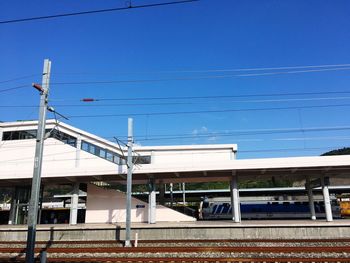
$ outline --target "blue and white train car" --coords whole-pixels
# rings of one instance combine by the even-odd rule
[[[310,218],[310,212],[309,203],[304,201],[255,201],[241,202],[240,206],[241,216],[242,219],[297,219]],[[200,203],[199,212],[199,219],[207,220],[224,219],[232,219],[232,209],[229,197],[225,199],[223,198],[206,198]],[[325,210],[323,201],[316,201],[314,203],[316,215],[317,218],[325,218]],[[336,200],[332,200],[332,212],[334,218],[339,218],[341,217],[339,205],[337,204]]]

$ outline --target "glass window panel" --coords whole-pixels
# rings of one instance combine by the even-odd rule
[[[96,150],[96,147],[94,145],[90,144],[89,145],[89,152],[93,154],[95,154]]]
[[[99,149],[99,156],[103,158],[106,158],[106,151],[103,149]]]
[[[88,152],[89,150],[89,144],[87,142],[83,141],[82,140],[81,149]]]
[[[119,156],[115,155],[114,154],[113,162],[117,164],[120,164],[120,160],[121,160]]]
[[[106,155],[106,159],[109,161],[113,162],[113,156],[114,158],[113,154],[114,153],[112,153],[108,151],[107,151]]]

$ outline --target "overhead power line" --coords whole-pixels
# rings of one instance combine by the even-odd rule
[[[1,85],[3,83],[13,82],[14,81],[25,79],[30,78],[34,76],[36,76],[39,74],[30,74],[32,75],[28,75],[14,78],[6,80],[0,81]]]
[[[60,107],[99,107],[97,108],[106,107],[116,107],[139,106],[158,106],[181,105],[197,105],[203,104],[207,106],[211,106],[214,102],[206,101],[200,102],[188,101],[183,102],[170,102],[148,103],[129,103],[107,104],[94,104],[96,103],[88,104],[54,104],[51,106]],[[286,102],[302,102],[313,101],[346,100],[350,99],[350,96],[342,96],[340,97],[320,97],[298,98],[274,99],[238,100],[231,100],[225,101],[232,103],[263,103]],[[25,108],[38,107],[38,105],[0,105],[0,108]]]
[[[135,79],[115,80],[111,80],[89,81],[83,81],[61,82],[56,82],[50,83],[53,85],[89,85],[106,84],[129,83],[146,83],[157,82],[180,81],[198,80],[213,79],[221,79],[239,77],[249,77],[264,76],[273,75],[290,74],[307,73],[316,72],[333,71],[337,71],[350,70],[350,67],[344,67],[342,68],[331,68],[307,70],[285,71],[270,72],[258,73],[238,74],[218,75],[201,76],[187,77],[165,78],[153,79]]]
[[[57,18],[62,17],[74,16],[92,14],[100,13],[113,12],[126,10],[131,9],[137,9],[153,7],[171,5],[177,4],[181,4],[200,1],[198,0],[182,0],[180,1],[176,1],[161,3],[157,3],[142,5],[133,6],[130,4],[129,6],[125,7],[121,7],[105,9],[94,10],[69,13],[57,14],[53,15],[41,16],[25,18],[6,20],[0,21],[0,24],[5,24],[22,22],[38,20],[49,19]]]
[[[135,138],[139,141],[148,141],[165,140],[192,139],[196,138],[197,139],[215,137],[227,137],[242,136],[261,135],[280,134],[305,132],[314,132],[337,131],[345,131],[350,130],[350,126],[332,126],[330,127],[317,127],[301,128],[279,129],[271,129],[249,130],[244,130],[224,131],[219,131],[207,133],[199,133],[195,134],[191,133],[179,134],[164,134],[140,135],[136,135]],[[119,137],[126,137],[126,135],[123,136],[119,135]],[[109,137],[107,138],[113,138]]]
[[[28,84],[24,84],[26,85],[22,85],[14,87],[3,89],[0,90],[0,93],[5,92],[7,92],[12,90],[21,89],[26,87],[30,87],[30,85]]]
[[[54,75],[117,75],[128,74],[126,75],[133,74],[163,74],[186,73],[203,73],[226,72],[231,72],[254,71],[264,71],[279,70],[300,69],[304,69],[315,68],[313,69],[322,68],[331,68],[338,67],[336,68],[346,67],[350,67],[350,64],[325,64],[321,65],[316,65],[296,66],[292,66],[270,67],[240,68],[228,69],[214,69],[192,70],[174,70],[152,71],[145,71],[123,72],[105,72],[101,73],[93,72],[59,72]]]
[[[183,100],[206,99],[215,99],[238,98],[261,97],[289,96],[317,95],[338,94],[346,94],[350,93],[350,91],[345,90],[343,91],[337,91],[315,92],[310,92],[288,93],[268,93],[252,94],[230,95],[219,95],[197,96],[180,96],[158,97],[143,97],[123,98],[117,97],[119,98],[92,98],[78,100],[81,101],[93,102],[98,101],[141,101],[146,100],[144,101],[151,100]],[[68,101],[73,102],[79,101],[75,99],[68,100],[70,99],[51,99],[50,102],[57,102],[61,101],[68,102]]]
[[[261,108],[239,109],[234,109],[214,110],[192,111],[185,111],[165,112],[161,112],[139,113],[134,113],[112,114],[108,114],[86,115],[72,115],[67,117],[70,118],[87,118],[108,117],[113,117],[136,116],[148,116],[171,115],[180,115],[189,114],[212,113],[224,113],[229,112],[252,111],[257,111],[278,110],[299,109],[304,108],[302,109],[311,108],[316,108],[339,107],[349,107],[350,105],[350,104],[335,104],[333,105],[319,105],[301,106],[281,107]]]

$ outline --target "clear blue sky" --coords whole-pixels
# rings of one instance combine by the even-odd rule
[[[350,64],[350,21],[349,16],[350,2],[346,0],[329,1],[317,0],[203,0],[193,3],[122,11],[0,25],[0,82],[23,76],[36,75],[25,79],[0,83],[0,90],[28,84],[28,87],[0,93],[0,106],[38,106],[39,96],[29,84],[40,81],[44,58],[52,59],[52,68],[50,102],[61,113],[68,116],[112,114],[128,114],[134,118],[136,141],[143,145],[237,143],[241,158],[316,155],[334,148],[348,146],[350,141],[349,130],[307,131],[312,128],[349,126],[350,93],[307,95],[297,96],[251,97],[216,99],[149,100],[139,101],[102,101],[89,104],[98,106],[73,107],[68,105],[86,105],[78,101],[84,97],[123,99],[163,97],[220,96],[234,96],[260,94],[350,91],[350,67],[341,70],[255,76],[235,76],[242,74],[262,73],[260,71],[234,72],[195,72],[207,70],[346,64]],[[14,1],[0,1],[0,20],[5,20],[125,6],[125,1]],[[122,116],[71,118],[67,123],[103,137],[118,136],[125,140],[127,129],[127,116]],[[38,118],[38,109],[33,107],[0,107],[0,121],[11,121]],[[290,108],[289,109],[213,112],[190,114],[157,115],[153,113],[273,108]],[[295,129],[299,132],[258,134],[256,131],[244,136],[233,133],[237,131],[258,130],[270,130],[283,129]],[[120,82],[105,84],[56,84],[62,82],[79,82],[137,80],[161,80],[165,81]],[[161,135],[177,136],[188,134],[187,139],[159,139]],[[133,5],[141,5],[152,1],[132,1]],[[145,116],[135,116],[131,113],[151,113]],[[290,70],[274,70],[269,72],[294,71]],[[326,106],[317,108],[305,108],[318,105]],[[129,103],[143,105],[116,105]],[[330,107],[339,103],[345,106]],[[155,0],[154,3],[168,0]],[[291,149],[285,151],[275,149]]]

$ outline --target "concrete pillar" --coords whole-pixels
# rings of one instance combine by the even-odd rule
[[[185,184],[183,181],[182,186],[182,193],[183,199],[182,197],[183,201],[183,206],[187,205],[186,204],[186,195]]]
[[[149,185],[149,200],[148,219],[148,223],[151,224],[155,224],[156,222],[156,189],[154,180],[150,180]]]
[[[16,218],[17,202],[17,196],[16,192],[17,194],[16,188],[15,188],[12,194],[11,200],[11,204],[9,216],[9,219],[8,223],[9,225],[16,224]]]
[[[230,184],[231,202],[232,212],[232,219],[235,223],[239,223],[241,222],[240,205],[238,187],[237,180],[237,176],[235,175],[233,175]]]
[[[308,195],[309,206],[310,210],[311,218],[312,220],[316,220],[316,216],[314,204],[314,201],[312,189],[310,186],[310,181],[309,176],[306,180],[306,184],[305,187],[307,191]]]
[[[170,206],[172,209],[174,201],[173,194],[173,183],[171,183],[169,184],[170,190]]]
[[[76,154],[75,163],[75,167],[79,167],[80,165],[80,160],[81,144],[81,136],[79,135],[77,136],[76,147]]]
[[[80,183],[76,182],[73,187],[73,190],[71,198],[70,216],[70,218],[69,223],[72,225],[78,224],[77,223],[78,207],[79,189],[79,184]]]
[[[333,217],[332,214],[330,198],[329,193],[328,184],[325,184],[325,179],[321,177],[322,187],[324,201],[324,205],[326,216],[326,221],[330,222],[333,221]]]

